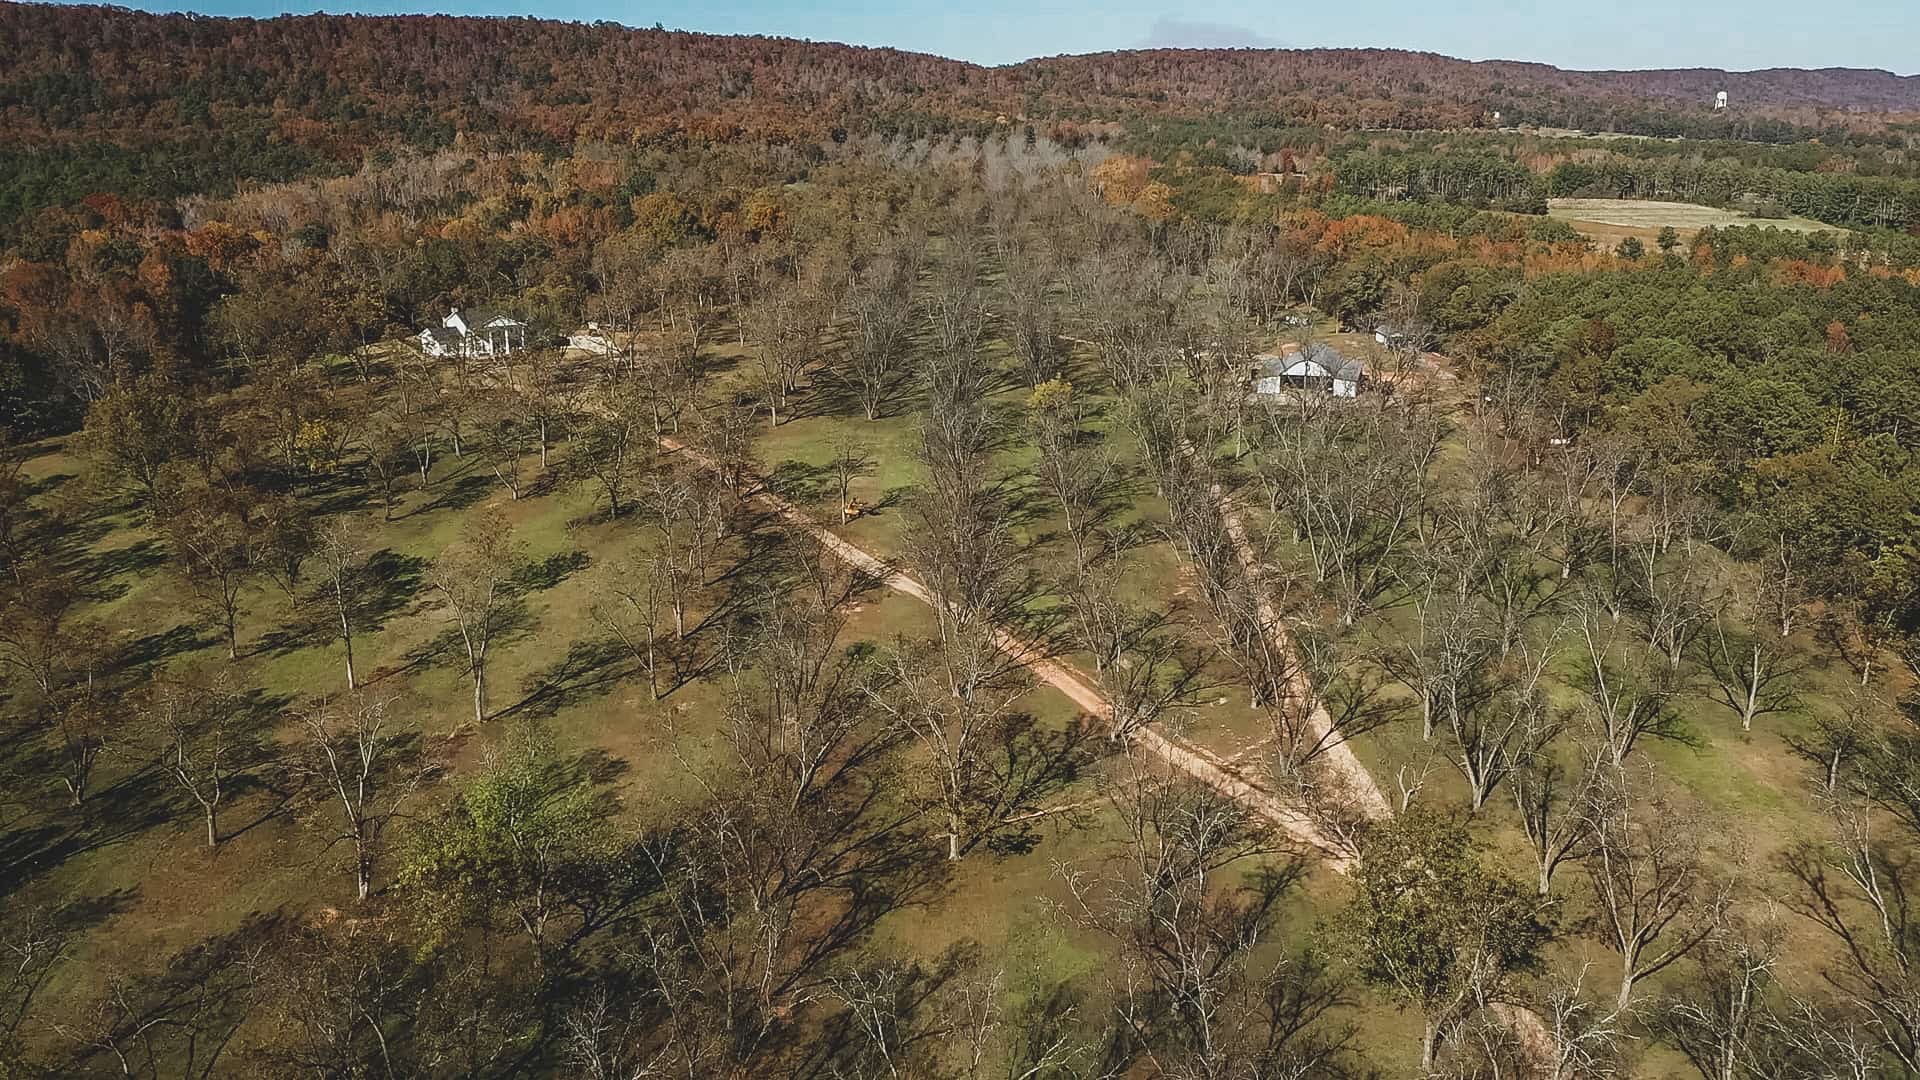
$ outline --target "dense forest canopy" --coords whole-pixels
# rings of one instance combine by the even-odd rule
[[[1473,128],[1503,121],[1699,138],[1793,141],[1817,132],[1833,141],[1902,139],[1902,116],[1920,112],[1920,83],[1879,72],[1565,72],[1541,65],[1460,61],[1432,54],[1384,50],[1160,50],[1045,59],[993,69],[897,50],[512,18],[285,16],[262,21],[154,14],[90,6],[11,4],[0,10],[0,45],[10,60],[0,83],[0,219],[89,194],[87,182],[119,195],[168,196],[351,168],[371,149],[434,149],[477,138],[493,149],[566,151],[581,140],[639,142],[747,137],[808,140],[857,132],[909,138],[1037,124],[1068,140],[1143,116],[1190,119],[1225,112],[1264,114],[1303,128]],[[1719,88],[1732,91],[1740,109],[1715,115],[1706,106]]]

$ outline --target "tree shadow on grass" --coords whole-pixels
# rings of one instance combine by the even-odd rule
[[[114,659],[113,671],[117,673],[149,668],[162,664],[178,656],[213,646],[216,639],[203,628],[182,624],[166,630],[145,634],[133,639],[120,649]]]
[[[415,645],[404,653],[398,667],[382,667],[365,681],[370,685],[397,675],[422,670],[427,670],[449,664],[464,669],[466,665],[466,656],[459,628],[450,624],[439,633]],[[489,647],[489,658],[496,657],[500,651],[530,635],[537,625],[523,598],[515,596],[508,599],[495,615]]]
[[[0,1011],[0,1053],[8,1053],[23,1022],[33,1014],[33,1002],[69,953],[71,944],[114,917],[132,908],[140,895],[137,887],[125,887],[104,893],[65,900],[57,905],[35,907],[15,906],[0,914],[0,935],[16,948],[9,950],[7,970],[8,997]],[[17,947],[31,941],[32,948]]]
[[[79,807],[66,807],[36,816],[32,822],[0,834],[0,899],[41,876],[52,872],[79,855],[124,842],[175,819],[174,800],[166,777],[154,766],[143,767],[94,793]]]
[[[524,482],[521,489],[520,500],[524,501],[554,494],[564,486],[566,479],[557,468],[534,466],[538,470],[532,478]]]
[[[766,476],[764,481],[767,491],[776,496],[804,506],[837,498],[837,480],[833,467],[813,465],[790,458],[779,463]]]
[[[452,479],[450,483],[444,480],[439,494],[432,502],[425,503],[402,515],[402,519],[443,510],[466,510],[482,501],[497,482],[490,477],[476,472],[472,472]]]
[[[364,586],[357,598],[359,607],[355,615],[355,639],[380,632],[393,617],[408,612],[419,593],[429,561],[424,558],[383,549],[370,555],[361,570]],[[253,650],[255,654],[283,655],[307,647],[331,644],[338,632],[338,614],[328,585],[319,582],[301,605],[295,619],[260,636]]]
[[[512,587],[522,592],[543,591],[553,588],[590,564],[591,558],[587,552],[578,548],[556,553],[530,563],[514,576]]]
[[[803,1056],[793,1063],[791,1075],[797,1080],[832,1080],[847,1076],[884,1076],[895,1070],[897,1062],[938,1059],[941,1045],[956,1035],[949,1004],[943,991],[981,969],[980,946],[968,939],[952,945],[929,965],[919,960],[863,968],[858,965],[835,980],[837,991],[858,1004],[833,1013],[797,1050]],[[884,1043],[876,1041],[867,1025],[876,1021],[882,1025]]]
[[[866,420],[866,414],[853,385],[846,380],[830,372],[823,371],[815,373],[810,390],[798,407],[790,411],[794,418],[806,417]],[[904,379],[897,379],[882,400],[881,415],[885,415],[899,393]]]
[[[317,517],[344,514],[363,514],[381,507],[381,494],[376,484],[369,482],[362,469],[342,471],[309,488],[307,495],[313,515]]]
[[[531,673],[521,682],[525,695],[519,702],[500,711],[496,716],[550,717],[562,709],[609,694],[632,673],[623,662],[627,659],[626,651],[617,640],[603,638],[575,641],[563,657],[544,668]]]
[[[1011,478],[1002,486],[1003,521],[1012,526],[1030,527],[1059,513],[1059,503],[1047,489],[1031,478]],[[1042,541],[1056,534],[1049,532],[1038,539]]]
[[[253,985],[258,959],[285,933],[289,922],[283,914],[254,911],[235,930],[212,936],[170,958],[164,968],[154,973],[145,957],[106,957],[110,969],[106,997],[71,1020],[77,1044],[55,1074],[95,1075],[122,1071],[113,1049],[126,1056],[129,1075],[211,1076],[219,1074],[225,1050],[261,1000]]]
[[[168,553],[164,544],[147,537],[125,547],[88,555],[75,566],[79,583],[95,600],[104,602],[124,596],[132,587],[127,578],[152,573],[167,562]]]

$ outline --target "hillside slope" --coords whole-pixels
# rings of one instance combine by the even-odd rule
[[[1678,113],[1667,124],[1700,123],[1715,90],[1729,90],[1743,116],[1830,123],[1824,112],[1920,112],[1920,78],[1857,70],[1576,72],[1533,63],[1464,61],[1429,53],[1364,49],[1260,50],[1145,50],[1038,59],[997,69],[897,50],[757,37],[734,37],[517,18],[291,16],[262,20],[151,14],[104,6],[0,5],[0,47],[9,58],[7,78],[0,79],[0,137],[11,143],[95,135],[116,138],[247,121],[268,121],[284,137],[323,151],[374,137],[443,142],[458,132],[508,132],[527,139],[630,138],[678,131],[710,136],[817,134],[830,127],[884,128],[908,118],[926,124],[995,122],[1001,115],[1046,119],[1118,119],[1124,114],[1265,109],[1291,120],[1351,126],[1454,126],[1480,123],[1494,108],[1516,118],[1590,126],[1610,118],[1632,121],[1634,111]]]

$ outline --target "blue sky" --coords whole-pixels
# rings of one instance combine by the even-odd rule
[[[754,33],[899,47],[987,63],[1004,63],[1035,56],[1146,46],[1381,46],[1423,49],[1471,59],[1522,59],[1580,68],[1715,67],[1734,69],[1837,66],[1883,68],[1902,74],[1920,73],[1920,0],[1552,0],[1271,0],[1267,3],[1194,2],[995,0],[960,5],[949,0],[843,0],[816,4],[775,0],[680,0],[651,3],[616,0],[364,0],[320,5],[279,0],[162,0],[133,6],[226,15],[268,15],[287,11],[444,12],[597,20],[724,33]]]

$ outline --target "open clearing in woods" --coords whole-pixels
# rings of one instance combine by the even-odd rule
[[[1558,198],[1548,200],[1548,216],[1565,221],[1596,242],[1610,249],[1628,236],[1637,236],[1650,247],[1662,228],[1671,226],[1678,231],[1684,244],[1700,228],[1750,225],[1804,232],[1837,231],[1834,227],[1804,217],[1760,218],[1741,211],[1686,203],[1651,200],[1587,198]]]

